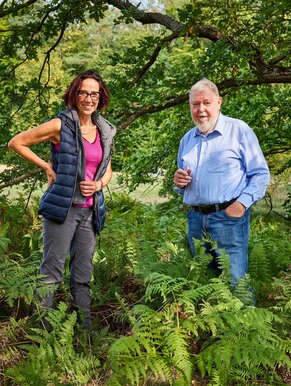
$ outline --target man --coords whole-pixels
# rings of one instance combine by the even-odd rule
[[[217,242],[217,249],[224,249],[230,258],[231,272],[234,284],[240,278],[244,277],[248,268],[248,247],[250,216],[250,207],[263,196],[270,179],[268,167],[254,132],[246,123],[240,120],[224,116],[220,111],[222,100],[215,84],[204,78],[192,86],[189,97],[191,115],[196,126],[185,134],[180,143],[178,158],[178,168],[174,176],[174,183],[183,197],[184,204],[189,207],[188,218],[188,238],[192,252],[195,253],[193,239],[201,239],[208,233],[213,240]]]

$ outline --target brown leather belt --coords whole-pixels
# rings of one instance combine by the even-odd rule
[[[224,203],[205,205],[191,206],[189,207],[195,211],[196,211],[200,212],[204,214],[208,214],[220,211],[227,208],[230,205],[237,200],[236,199],[236,198],[229,201],[223,202]]]

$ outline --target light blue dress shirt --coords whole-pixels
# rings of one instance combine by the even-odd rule
[[[188,205],[215,204],[231,200],[235,198],[247,208],[264,196],[270,177],[269,170],[256,136],[252,129],[244,122],[240,120],[225,116],[220,113],[215,129],[211,132],[205,135],[201,134],[196,127],[187,132],[181,140],[178,155],[178,167],[185,170],[192,169],[191,173],[192,181],[183,189],[178,190],[183,194],[183,202]]]

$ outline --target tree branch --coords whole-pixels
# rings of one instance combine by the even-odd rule
[[[27,179],[33,176],[41,175],[42,173],[43,172],[39,169],[34,169],[34,170],[30,172],[18,177],[13,179],[8,182],[2,183],[0,186],[0,191],[8,187],[12,186],[17,185],[20,183],[27,181]]]
[[[174,32],[174,31],[181,30],[182,24],[171,17],[167,15],[161,13],[151,12],[146,12],[140,9],[136,6],[131,3],[127,0],[107,0],[108,4],[112,5],[122,11],[125,11],[129,13],[131,17],[143,24],[159,24],[164,26],[168,29]]]
[[[42,28],[45,23],[46,19],[49,17],[50,13],[55,11],[59,8],[59,4],[58,6],[52,8],[47,11],[35,30],[33,30],[31,34],[30,39],[25,49],[24,55],[25,53],[25,58],[21,61],[13,66],[11,70],[10,70],[8,74],[12,74],[16,69],[29,59],[28,55],[28,51],[31,45],[34,40],[36,34],[41,31]]]
[[[282,53],[283,54],[281,54],[275,58],[274,57],[271,61],[270,60],[268,64],[271,65],[277,64],[279,62],[283,60],[287,57],[287,55]]]
[[[40,72],[39,75],[38,81],[40,81],[46,63],[49,59],[51,53],[58,45],[62,39],[64,35],[67,25],[66,21],[63,25],[58,38],[56,41],[50,48],[46,53],[45,59],[44,59],[42,67]]]
[[[107,0],[107,3],[112,5],[122,11],[127,11],[133,19],[142,23],[143,24],[158,24],[162,25],[173,32],[178,32],[177,37],[182,31],[185,27],[185,32],[182,36],[189,36],[189,32],[201,38],[206,38],[214,42],[223,37],[223,33],[217,29],[210,25],[197,26],[195,22],[186,30],[186,26],[185,26],[180,22],[169,16],[161,13],[153,12],[145,12],[129,2],[128,0]]]
[[[189,98],[189,93],[186,94],[183,94],[178,96],[172,97],[165,103],[158,105],[146,107],[135,111],[130,114],[123,114],[122,116],[127,117],[124,122],[119,125],[117,129],[122,130],[129,126],[130,124],[140,117],[157,112],[162,111],[168,108],[177,106],[186,102]],[[234,79],[226,79],[217,85],[219,91],[222,96],[226,94],[226,90],[230,88],[236,88],[244,86],[265,84],[268,83],[283,83],[280,81],[274,82],[274,78],[272,82],[268,82],[264,79],[257,79],[241,82],[239,82]],[[191,84],[188,88],[190,89]]]
[[[278,148],[274,148],[267,150],[265,150],[264,153],[267,157],[272,155],[279,154],[286,154],[286,152],[290,151],[290,146],[288,146],[288,143],[285,147],[281,146],[280,148],[276,147]]]
[[[161,40],[153,52],[150,58],[146,64],[140,69],[132,82],[132,84],[138,83],[139,81],[148,70],[155,62],[160,52],[164,46],[166,44],[178,37],[179,33],[179,31],[175,31],[170,35]]]
[[[224,37],[225,37],[224,33],[210,25],[205,25],[201,26],[195,26],[194,30],[196,38],[197,37],[202,38],[206,38],[211,41],[214,42],[215,42]]]
[[[13,13],[17,13],[20,10],[28,7],[34,3],[38,1],[36,0],[30,0],[23,4],[19,4],[18,6],[11,7],[5,10],[3,10],[3,6],[4,4],[2,2],[2,6],[0,12],[0,18],[4,17],[5,16]]]
[[[173,107],[186,102],[189,98],[189,94],[188,93],[183,95],[177,96],[165,103],[164,104],[143,108],[134,112],[118,127],[120,130],[124,129],[128,126],[134,121],[141,116],[157,112],[162,111],[168,108]]]
[[[180,22],[169,16],[161,13],[153,12],[145,12],[129,2],[129,0],[107,0],[108,3],[121,10],[129,13],[129,16],[143,24],[149,24],[156,23],[164,26],[173,32],[173,34],[166,38],[156,47],[149,60],[138,72],[132,83],[137,83],[151,66],[153,65],[158,56],[163,44],[167,38],[172,40],[179,36],[184,29],[183,36],[195,36],[199,38],[206,38],[214,42],[224,38],[237,50],[240,48],[234,38],[225,36],[222,32],[210,25],[198,26],[194,20],[190,26],[185,26]],[[259,84],[276,83],[291,83],[291,69],[284,67],[276,67],[273,65],[284,59],[284,55],[279,56],[268,63],[264,62],[257,48],[251,47],[255,49],[256,53],[255,57],[250,59],[250,64],[255,70]]]
[[[266,63],[262,57],[261,53],[257,47],[252,47],[255,51],[255,55],[249,61],[250,64],[254,69],[256,73],[258,81],[262,84],[279,83],[291,83],[291,68],[280,66],[273,66],[269,64],[271,63]]]

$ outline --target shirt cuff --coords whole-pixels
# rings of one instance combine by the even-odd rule
[[[241,204],[245,206],[246,210],[247,209],[252,205],[253,205],[255,201],[254,201],[252,196],[247,194],[242,194],[242,195],[238,197],[236,201],[240,202]]]
[[[175,192],[181,195],[184,195],[185,189],[186,188],[179,188],[176,186],[175,185],[174,190]]]

